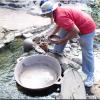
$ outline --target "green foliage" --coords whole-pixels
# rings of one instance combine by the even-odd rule
[[[89,6],[91,7],[92,11],[92,16],[94,19],[94,20],[98,21],[96,20],[100,21],[100,0],[94,0],[94,2],[90,3]]]

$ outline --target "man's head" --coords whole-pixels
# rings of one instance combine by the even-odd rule
[[[48,14],[53,12],[59,5],[59,3],[56,3],[52,1],[48,1],[44,3],[41,7],[42,14]]]

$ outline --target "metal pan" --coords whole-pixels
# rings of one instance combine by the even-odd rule
[[[41,89],[51,86],[55,84],[57,84],[60,82],[58,81],[61,77],[61,67],[58,61],[53,57],[46,55],[38,54],[40,55],[33,55],[26,57],[23,58],[23,57],[18,60],[18,62],[15,67],[14,74],[15,79],[17,83],[23,87],[30,89]]]

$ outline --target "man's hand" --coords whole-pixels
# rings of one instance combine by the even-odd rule
[[[48,38],[49,42],[55,44],[66,44],[68,40],[65,38],[61,39],[59,36],[53,35],[52,36]]]

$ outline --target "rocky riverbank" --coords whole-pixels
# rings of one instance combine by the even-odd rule
[[[41,17],[39,16],[33,16],[24,12],[20,11],[16,11],[9,9],[1,8],[0,11],[0,46],[5,48],[0,49],[0,76],[1,74],[0,81],[0,91],[3,91],[1,92],[0,93],[0,98],[11,99],[30,99],[35,98],[22,93],[17,90],[16,85],[14,78],[14,74],[13,73],[15,65],[17,60],[20,56],[24,56],[30,54],[35,54],[39,53],[38,51],[34,50],[34,48],[28,53],[24,53],[23,48],[23,42],[25,38],[30,38],[41,37],[44,35],[43,39],[45,37],[44,33],[53,27],[50,24],[50,19]],[[87,96],[87,98],[100,98],[100,77],[100,70],[99,66],[100,62],[100,40],[100,27],[98,23],[98,30],[96,30],[95,42],[94,46],[95,62],[95,83],[93,87],[91,89],[92,93],[94,93],[94,96]],[[81,50],[76,38],[74,40],[68,43],[64,51],[64,56],[69,59],[68,65],[69,65],[72,67],[80,68],[79,71],[83,78],[84,80],[85,76],[81,70]],[[59,94],[57,93],[58,94],[53,93],[51,96],[43,97],[42,98],[56,99],[55,98],[55,96]],[[51,45],[50,47],[52,47]]]

